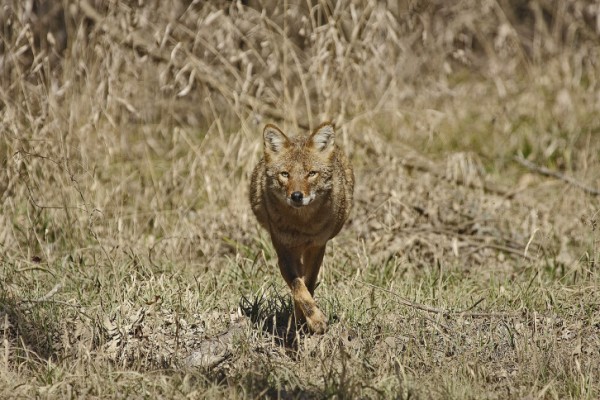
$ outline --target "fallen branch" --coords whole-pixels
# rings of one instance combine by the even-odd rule
[[[424,159],[420,154],[418,157],[405,157],[400,159],[401,164],[406,168],[429,173],[440,179],[446,179],[445,173],[436,165],[432,161]],[[507,197],[511,197],[508,189],[487,181],[483,179],[480,185],[474,182],[468,182],[461,177],[459,177],[455,182],[460,185],[475,189],[483,189],[485,192]]]
[[[596,196],[600,196],[600,190],[590,187],[571,177],[566,175],[542,166],[536,164],[520,156],[513,157],[514,161],[526,168],[541,175],[552,177],[563,181],[582,190],[587,193]]]

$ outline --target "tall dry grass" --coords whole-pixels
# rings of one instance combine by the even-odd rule
[[[1,65],[3,123],[4,197],[29,198],[30,207],[69,229],[53,234],[68,241],[89,238],[89,225],[110,220],[127,208],[160,210],[230,202],[243,196],[237,182],[257,156],[257,132],[267,120],[304,128],[329,118],[336,122],[350,151],[392,138],[422,146],[434,141],[438,146],[482,150],[484,158],[520,151],[543,162],[547,159],[563,170],[579,170],[596,159],[592,154],[577,155],[596,132],[598,33],[598,6],[581,2],[471,2],[467,1],[414,3],[290,2],[264,11],[235,2],[179,3],[145,2],[141,5],[127,2],[63,4],[29,1],[6,4],[2,9],[3,55]],[[146,167],[141,171],[144,180],[119,165],[134,157],[166,164],[154,177]],[[29,250],[45,242],[31,232],[20,236],[12,232],[9,250],[24,239]],[[169,205],[179,192],[194,200],[195,204]],[[147,223],[132,220],[135,234],[143,232]],[[192,148],[194,152],[166,153],[176,147]],[[233,180],[221,170],[238,170]],[[462,134],[466,129],[481,130],[476,134]],[[5,213],[25,218],[23,211]],[[46,190],[46,183],[64,190]],[[222,190],[215,191],[215,175]],[[489,133],[495,123],[499,133]]]

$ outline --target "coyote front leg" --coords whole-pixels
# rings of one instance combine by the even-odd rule
[[[300,253],[295,251],[291,251],[280,245],[274,244],[278,255],[278,262],[281,273],[284,279],[290,288],[294,302],[296,318],[303,319],[305,318],[310,330],[316,333],[324,333],[328,324],[324,315],[318,308],[306,284],[304,273],[305,272]],[[312,289],[314,291],[314,283]]]
[[[303,252],[302,260],[304,268],[304,276],[306,285],[308,290],[310,294],[314,296],[314,293],[319,273],[323,260],[326,246],[320,246],[307,249]]]

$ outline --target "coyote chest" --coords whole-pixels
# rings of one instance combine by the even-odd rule
[[[260,221],[263,226],[273,235],[277,236],[279,241],[293,247],[310,247],[324,245],[334,235],[336,227],[336,221],[334,209],[334,205],[330,198],[316,200],[313,203],[298,209],[293,208],[286,204],[281,204],[275,199],[270,199],[267,195],[265,202],[269,205],[266,207],[267,213],[266,221]]]
[[[335,143],[333,125],[326,123],[319,126],[310,136],[298,136],[290,138],[274,125],[267,125],[264,130],[264,156],[253,171],[250,187],[250,200],[253,211],[259,222],[269,233],[278,256],[278,263],[282,274],[292,291],[298,319],[305,319],[310,329],[315,332],[324,332],[327,319],[317,307],[312,297],[323,258],[326,242],[338,234],[348,216],[352,206],[354,177],[349,161]]]

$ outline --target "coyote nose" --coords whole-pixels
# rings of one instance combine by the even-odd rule
[[[293,192],[290,197],[293,202],[298,203],[302,202],[303,196],[302,192],[296,191],[297,192]]]

